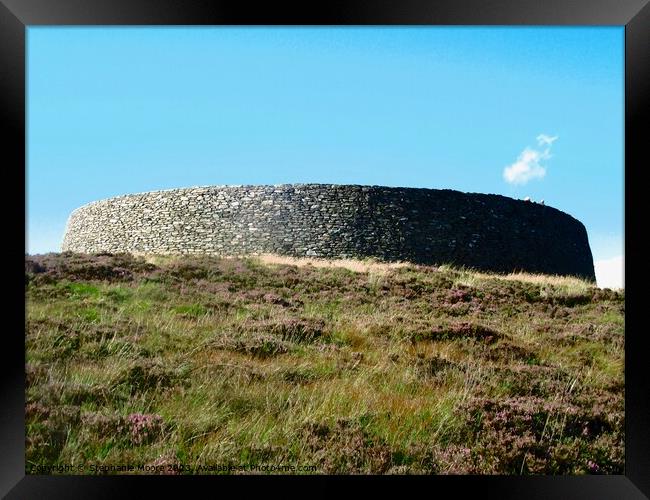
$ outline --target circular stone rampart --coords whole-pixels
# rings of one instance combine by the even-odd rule
[[[357,258],[372,257],[389,261],[400,260],[423,264],[447,263],[500,273],[516,271],[577,276],[595,281],[593,261],[585,228],[578,220],[552,207],[497,195],[465,193],[451,190],[327,184],[295,184],[268,186],[220,186],[177,189],[121,196],[90,203],[73,211],[69,218],[61,250],[87,253],[118,252],[171,254],[194,253],[218,255],[272,254],[337,258]]]

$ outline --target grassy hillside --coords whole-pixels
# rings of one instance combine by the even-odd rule
[[[115,471],[119,465],[146,466],[145,472],[200,473],[230,472],[552,474],[623,473],[624,460],[624,292],[599,289],[578,279],[523,275],[495,276],[455,269],[362,262],[306,262],[277,258],[226,259],[194,257],[148,259],[122,255],[49,254],[26,257],[26,389],[27,473],[45,470],[36,466],[59,465],[52,473]]]

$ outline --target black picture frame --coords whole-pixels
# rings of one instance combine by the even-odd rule
[[[6,216],[5,242],[24,241],[25,217],[16,203],[25,203],[25,39],[27,27],[41,25],[473,25],[625,25],[625,267],[635,271],[625,273],[626,299],[626,341],[625,374],[626,383],[625,474],[618,476],[553,476],[529,477],[495,476],[418,477],[372,478],[382,489],[391,485],[406,493],[413,488],[439,497],[442,486],[457,495],[471,493],[490,498],[648,498],[650,494],[650,395],[643,345],[644,331],[641,316],[643,293],[641,247],[633,238],[642,230],[641,177],[644,142],[643,123],[649,123],[650,6],[647,0],[407,0],[398,2],[389,0],[315,1],[292,5],[269,2],[254,5],[245,1],[175,0],[0,0],[0,94],[4,134],[5,172],[15,176],[2,199]],[[0,425],[0,493],[8,498],[47,498],[56,497],[111,498],[131,492],[134,486],[145,486],[150,494],[162,486],[167,493],[187,494],[190,480],[219,494],[223,481],[243,489],[251,481],[270,486],[278,482],[273,478],[246,477],[232,478],[198,477],[178,479],[131,477],[25,476],[24,369],[24,338],[21,334],[21,319],[24,325],[24,295],[10,293],[5,302],[6,309],[17,325],[4,328],[3,349]],[[306,483],[304,478],[284,478],[282,493],[306,494],[316,485]],[[309,482],[319,482],[319,492],[330,491],[343,478],[347,486],[356,483],[355,478],[309,477]],[[10,279],[24,282],[17,251],[11,254]]]

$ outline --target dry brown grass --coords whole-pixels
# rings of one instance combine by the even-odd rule
[[[318,268],[344,268],[352,271],[361,273],[374,272],[387,272],[396,269],[410,266],[413,264],[406,262],[382,262],[372,259],[335,259],[303,257],[293,257],[274,254],[253,254],[244,256],[224,256],[223,259],[230,260],[236,260],[244,258],[250,258],[267,265],[289,265],[301,267],[308,266],[312,266]],[[144,258],[145,261],[157,265],[169,263],[187,258],[188,256],[172,254],[153,254],[135,253],[134,255]]]
[[[455,282],[468,286],[478,286],[491,280],[521,282],[534,284],[539,286],[553,288],[572,295],[576,295],[584,293],[592,289],[597,288],[595,284],[580,278],[569,276],[549,275],[520,272],[505,274],[488,273],[472,270],[458,269],[460,276],[456,278]],[[448,265],[444,265],[439,267],[441,271],[452,271],[455,267]]]
[[[276,255],[274,254],[263,254],[255,257],[261,262],[268,265],[278,264],[282,265],[309,266],[320,268],[344,268],[356,272],[364,273],[371,272],[386,272],[411,265],[407,262],[381,262],[370,259],[363,260],[355,259],[336,259],[314,258],[302,258]]]
[[[290,265],[299,267],[310,266],[317,268],[343,268],[360,273],[374,273],[383,274],[401,268],[414,267],[414,264],[406,261],[394,262],[383,262],[373,259],[337,259],[302,257],[293,257],[267,253],[268,254],[255,254],[247,256],[225,256],[224,259],[232,259],[251,258],[267,265]],[[573,291],[581,293],[595,287],[595,285],[579,278],[567,276],[536,274],[521,272],[505,274],[494,274],[471,270],[459,269],[461,276],[457,278],[458,283],[472,286],[480,281],[492,280],[517,281],[552,287],[559,287],[566,291]],[[168,254],[163,255],[141,254],[135,254],[144,258],[147,262],[158,265],[168,263],[186,258],[188,256]],[[452,265],[442,265],[438,267],[442,272],[455,269]]]

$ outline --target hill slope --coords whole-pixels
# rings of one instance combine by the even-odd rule
[[[27,473],[72,472],[49,467],[73,463],[83,473],[121,471],[123,465],[135,466],[134,472],[432,473],[527,474],[622,473],[624,463],[624,295],[576,279],[535,276],[495,276],[451,268],[357,262],[316,264],[272,258],[226,259],[195,257],[144,259],[126,255],[85,255],[65,253],[26,257]]]

